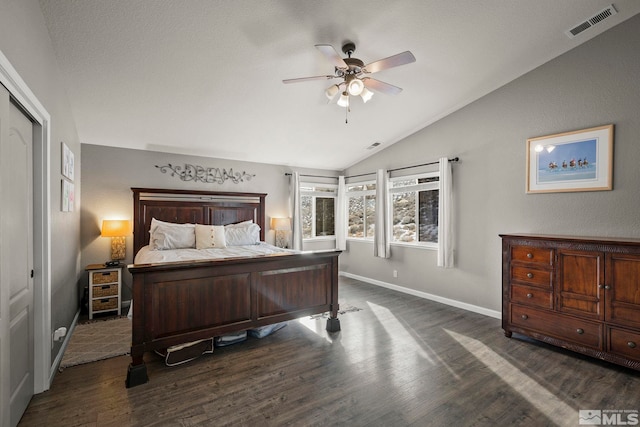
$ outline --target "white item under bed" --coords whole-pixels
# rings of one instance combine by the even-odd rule
[[[162,250],[151,250],[148,245],[143,247],[136,255],[134,261],[135,264],[143,264],[172,262],[201,260],[218,259],[240,257],[252,257],[282,253],[299,253],[293,250],[280,248],[264,242],[258,244],[254,245],[230,246],[222,248],[197,249],[193,248]]]

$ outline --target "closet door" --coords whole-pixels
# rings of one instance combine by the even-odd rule
[[[0,286],[2,290],[0,297],[0,355],[3,359],[0,364],[2,382],[0,395],[2,400],[3,413],[9,412],[9,424],[13,426],[17,425],[34,392],[34,369],[33,230],[32,149],[33,145],[32,122],[22,113],[21,109],[12,103],[6,89],[0,86],[0,198],[2,202],[0,209]],[[6,425],[6,417],[1,424]]]

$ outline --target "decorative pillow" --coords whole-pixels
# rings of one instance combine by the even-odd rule
[[[170,249],[195,248],[195,224],[178,224],[160,221],[153,218],[150,229],[150,246],[152,250],[165,250]]]
[[[239,226],[235,225],[231,227],[225,226],[224,230],[225,234],[226,246],[254,245],[259,243],[260,235],[260,228],[257,224],[251,223],[243,226]]]
[[[196,224],[195,227],[195,231],[196,249],[217,248],[225,248],[226,246],[224,226],[216,226]]]

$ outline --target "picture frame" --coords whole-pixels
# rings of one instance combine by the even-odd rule
[[[526,193],[543,193],[566,192],[597,191],[612,190],[613,166],[613,140],[614,124],[527,139],[526,145],[527,155]]]
[[[72,182],[74,181],[74,154],[67,145],[63,142],[61,142],[61,172],[63,176],[67,178]]]
[[[75,205],[75,201],[74,184],[69,181],[65,179],[62,179],[61,196],[61,212],[70,212],[74,211]]]

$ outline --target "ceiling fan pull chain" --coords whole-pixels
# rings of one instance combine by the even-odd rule
[[[346,107],[348,108],[345,108],[345,124],[348,124],[348,112],[350,111],[350,107]]]

